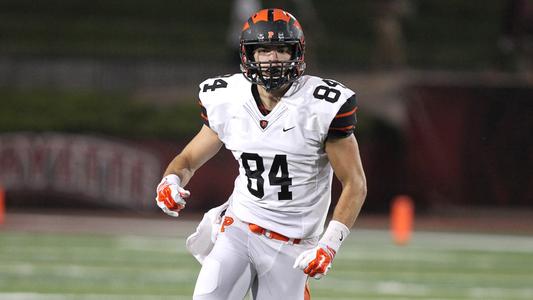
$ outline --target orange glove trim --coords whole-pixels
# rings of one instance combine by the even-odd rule
[[[308,276],[313,277],[318,273],[325,273],[327,269],[328,265],[329,265],[333,258],[327,251],[322,248],[318,248],[316,255],[316,258],[310,262],[308,266],[304,271],[304,273],[310,275]],[[328,247],[328,250],[332,251],[332,252],[334,256],[335,251],[332,249]]]

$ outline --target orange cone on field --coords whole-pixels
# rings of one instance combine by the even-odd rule
[[[401,195],[394,198],[392,203],[391,210],[391,232],[394,242],[399,245],[404,245],[408,243],[411,237],[413,228],[414,214],[414,204],[412,199],[408,196],[404,195]]]

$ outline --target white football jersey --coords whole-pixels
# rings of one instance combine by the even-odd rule
[[[239,164],[239,174],[235,181],[234,189],[230,199],[230,210],[241,220],[252,223],[292,238],[309,238],[321,235],[331,200],[331,186],[333,173],[324,148],[328,133],[332,130],[330,126],[334,118],[352,113],[355,119],[355,108],[350,112],[338,114],[342,106],[351,98],[355,102],[354,92],[335,81],[307,75],[295,81],[280,102],[266,116],[262,114],[252,92],[252,85],[241,73],[204,80],[200,85],[199,97],[203,109],[202,116],[208,125],[231,152]]]

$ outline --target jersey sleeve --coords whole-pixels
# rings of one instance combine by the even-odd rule
[[[200,108],[200,117],[205,125],[215,132],[222,141],[225,135],[225,131],[228,123],[232,118],[240,104],[244,100],[243,94],[248,91],[250,84],[240,72],[232,75],[224,75],[217,77],[207,79],[199,84],[199,89],[198,96]]]
[[[330,124],[328,131],[328,138],[344,138],[350,136],[354,132],[356,121],[357,123],[356,114],[357,108],[356,96],[352,94],[341,107]]]

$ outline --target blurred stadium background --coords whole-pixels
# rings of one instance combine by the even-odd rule
[[[120,1],[0,0],[0,190],[4,191],[5,216],[0,195],[0,299],[190,299],[199,265],[185,253],[184,242],[205,209],[223,203],[232,190],[232,175],[238,172],[231,156],[225,149],[199,171],[189,185],[193,195],[182,218],[170,221],[153,203],[155,187],[166,164],[201,127],[197,103],[197,84],[207,77],[238,72],[237,39],[243,11],[256,6],[283,8],[293,13],[303,25],[307,42],[308,73],[340,81],[357,91],[359,107],[357,135],[370,191],[354,232],[328,278],[312,284],[313,299],[533,299],[533,243],[533,2],[529,0],[475,0],[251,1],[184,1],[140,0]],[[410,195],[416,206],[415,232],[409,245],[394,246],[387,231],[390,202],[398,195]]]

